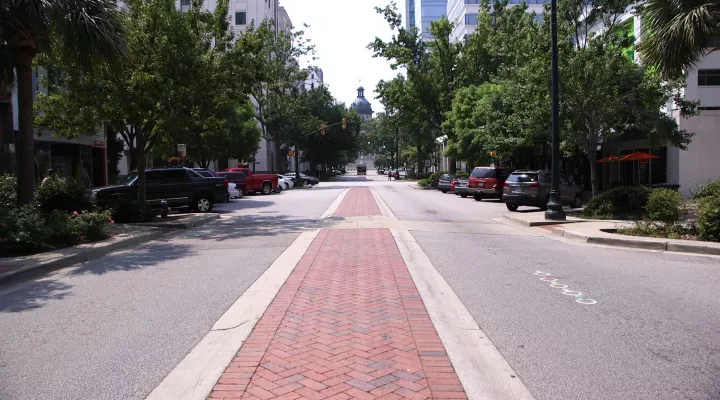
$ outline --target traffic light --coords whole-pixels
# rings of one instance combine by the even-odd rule
[[[325,132],[326,126],[325,122],[324,124],[323,122],[321,125],[321,131],[320,131],[322,136],[324,136],[326,131]]]
[[[496,156],[496,152],[495,151],[491,151],[490,154],[491,157],[495,157]]]
[[[343,130],[347,129],[347,120],[348,119],[344,118],[342,120],[342,128]]]

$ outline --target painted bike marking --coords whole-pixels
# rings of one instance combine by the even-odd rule
[[[571,296],[575,297],[575,301],[580,304],[588,305],[592,305],[597,304],[596,300],[585,298],[581,292],[577,291],[569,290],[567,285],[559,283],[557,278],[553,278],[548,272],[537,271],[533,274],[536,276],[541,276],[540,280],[546,282],[550,282],[550,287],[558,289],[562,289],[562,294]]]

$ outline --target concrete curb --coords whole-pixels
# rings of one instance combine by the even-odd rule
[[[659,251],[664,251],[706,255],[720,255],[720,244],[700,242],[696,243],[691,241],[669,240],[657,239],[653,240],[649,238],[619,237],[596,236],[582,233],[570,230],[563,227],[553,227],[549,231],[558,236],[591,244],[597,244],[618,247],[632,248]]]
[[[503,218],[514,223],[519,224],[523,226],[530,227],[548,226],[555,225],[568,224],[570,223],[585,222],[583,221],[566,220],[562,221],[545,220],[537,221],[529,221],[524,219],[519,216],[514,215],[510,214],[504,214]]]
[[[423,187],[416,184],[410,185],[411,188],[418,190],[439,190],[435,187]]]
[[[132,235],[121,237],[121,235],[107,239],[103,241],[74,247],[57,250],[56,253],[61,253],[56,257],[48,260],[33,262],[31,256],[26,257],[31,264],[13,270],[0,273],[0,282],[12,279],[17,276],[32,271],[38,271],[42,269],[50,270],[63,268],[102,257],[114,251],[129,247],[138,244],[146,242],[164,235],[167,231],[160,229],[154,230]]]

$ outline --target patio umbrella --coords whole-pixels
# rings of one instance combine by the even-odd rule
[[[605,163],[618,160],[618,157],[616,156],[611,155],[609,156],[608,156],[596,161],[596,163]]]
[[[621,160],[618,161],[640,161],[642,160],[657,159],[661,157],[655,155],[643,152],[634,152],[632,153],[627,155],[619,159]]]

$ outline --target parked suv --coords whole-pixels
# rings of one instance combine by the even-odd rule
[[[468,180],[468,190],[473,196],[476,201],[480,201],[485,198],[494,198],[501,199],[503,194],[503,186],[507,178],[510,174],[510,171],[502,168],[492,167],[484,167],[480,166],[474,168]]]
[[[551,189],[551,172],[544,170],[519,170],[512,173],[506,180],[504,184],[502,199],[506,204],[508,210],[512,211],[516,211],[519,206],[527,206],[538,207],[542,209],[546,209]],[[569,205],[575,208],[582,208],[582,188],[571,183],[565,175],[560,174],[560,188],[561,200],[564,205]]]
[[[228,197],[228,182],[224,178],[218,177],[206,178],[189,168],[157,168],[145,170],[146,186],[146,196],[149,203],[153,204],[164,201],[169,208],[190,208],[199,212],[211,212],[214,203],[225,201]],[[108,200],[120,198],[137,199],[137,173],[131,173],[121,184],[96,188],[92,190],[93,197],[99,200]]]

